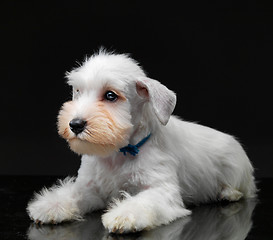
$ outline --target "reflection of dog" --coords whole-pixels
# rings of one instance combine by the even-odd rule
[[[252,213],[256,205],[256,201],[250,200],[240,201],[222,206],[219,204],[214,205],[210,204],[204,205],[194,208],[191,216],[179,219],[171,223],[171,224],[159,227],[150,231],[145,231],[138,233],[125,235],[122,239],[134,240],[145,239],[156,240],[160,239],[165,240],[192,240],[215,239],[235,240],[236,239],[246,239],[249,232],[252,226]],[[85,221],[71,223],[53,226],[45,225],[38,227],[33,224],[29,227],[28,234],[28,240],[49,240],[64,239],[68,240],[99,239],[107,239],[116,240],[121,239],[119,235],[113,234],[109,234],[104,228],[100,220],[100,212],[87,215]]]
[[[255,196],[255,187],[252,166],[240,144],[233,137],[204,126],[183,121],[171,115],[175,106],[176,100],[175,94],[157,81],[146,77],[143,71],[134,60],[125,55],[111,54],[101,50],[97,55],[94,55],[81,66],[67,74],[68,82],[73,88],[73,100],[64,104],[60,112],[58,119],[59,134],[68,141],[71,149],[82,156],[82,162],[77,179],[67,179],[49,190],[45,189],[30,202],[27,209],[31,218],[37,222],[50,223],[81,219],[86,212],[105,208],[108,204],[108,210],[102,217],[103,224],[111,232],[127,232],[153,228],[162,224],[167,224],[176,219],[190,214],[183,204],[195,204],[225,199],[231,201],[236,201],[243,197],[247,198]]]

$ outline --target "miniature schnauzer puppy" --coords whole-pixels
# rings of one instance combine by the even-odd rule
[[[71,149],[82,156],[81,163],[77,178],[67,178],[48,189],[43,189],[40,193],[36,193],[28,205],[27,210],[30,218],[39,223],[56,223],[75,220],[82,220],[86,213],[101,209],[107,209],[102,216],[103,225],[111,232],[125,233],[151,229],[191,214],[186,206],[223,200],[232,201],[237,201],[242,198],[254,198],[256,190],[253,174],[253,168],[244,150],[235,138],[229,135],[201,125],[184,121],[172,115],[176,102],[176,94],[159,82],[147,77],[138,63],[127,55],[111,53],[101,50],[88,59],[79,67],[67,73],[68,84],[73,87],[73,100],[65,103],[61,108],[58,118],[58,132],[68,143]]]

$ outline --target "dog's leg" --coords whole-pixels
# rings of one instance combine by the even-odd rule
[[[32,219],[37,223],[57,223],[68,220],[81,219],[80,212],[75,200],[74,191],[74,186],[75,182],[73,178],[67,178],[63,181],[59,181],[59,183],[49,189],[44,188],[40,193],[36,193],[33,198],[29,203],[27,209],[29,215],[31,219]]]
[[[91,210],[99,209],[105,207],[104,203],[99,197],[95,190],[87,182],[75,180],[72,178],[68,178],[63,181],[59,181],[59,183],[49,189],[43,189],[40,193],[36,193],[33,200],[32,199],[28,205],[27,210],[30,217],[32,219],[37,223],[51,223],[56,224],[65,221],[82,220],[84,214]]]
[[[174,186],[170,184],[166,184],[163,186],[148,189],[134,196],[131,196],[125,193],[125,199],[121,201],[117,200],[113,203],[107,213],[102,216],[102,220],[105,227],[111,232],[121,233],[132,232],[150,229],[163,224],[167,224],[176,219],[182,217],[189,215],[191,213],[189,210],[185,209],[180,195],[178,186]]]

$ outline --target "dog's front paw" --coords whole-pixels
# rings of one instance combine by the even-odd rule
[[[56,224],[65,221],[80,220],[81,218],[80,213],[79,215],[79,210],[76,205],[72,202],[71,202],[66,199],[57,198],[51,194],[42,195],[40,194],[36,196],[34,200],[33,200],[28,204],[27,211],[31,219],[35,221],[37,223],[45,223],[45,224],[49,223]]]
[[[82,218],[79,209],[77,205],[76,197],[73,197],[73,193],[72,193],[70,185],[72,184],[72,179],[71,181],[66,180],[66,181],[61,183],[61,186],[55,186],[48,190],[44,189],[41,193],[35,195],[33,200],[28,203],[27,211],[31,219],[38,223],[46,223],[44,224],[51,223],[56,224],[64,221],[81,220]]]
[[[128,203],[122,203],[108,210],[109,211],[102,216],[102,221],[104,226],[109,232],[116,233],[121,233],[119,234],[133,232],[150,229],[155,227],[155,222],[154,220],[155,216],[149,208],[146,209],[132,204],[127,202]]]
[[[116,233],[120,233],[120,234],[128,232],[135,232],[137,231],[136,220],[135,216],[131,213],[127,212],[128,213],[124,212],[124,213],[119,215],[109,212],[102,216],[103,225],[107,228],[109,232]]]

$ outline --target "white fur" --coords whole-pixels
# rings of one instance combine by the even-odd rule
[[[157,81],[146,77],[145,74],[135,61],[126,55],[118,54],[112,54],[102,51],[89,59],[80,67],[68,73],[68,82],[73,88],[73,102],[72,109],[64,107],[59,116],[59,133],[64,133],[61,129],[67,127],[69,121],[76,117],[89,118],[95,115],[99,108],[93,108],[98,102],[103,101],[104,107],[114,120],[114,125],[123,126],[124,137],[108,135],[107,127],[95,130],[106,135],[110,139],[116,137],[117,141],[110,146],[104,144],[96,150],[100,143],[86,141],[86,136],[84,132],[77,136],[78,142],[84,146],[72,145],[72,139],[76,136],[70,131],[64,136],[73,150],[82,154],[82,163],[76,179],[65,180],[52,188],[35,195],[34,199],[29,204],[27,210],[33,220],[45,223],[58,223],[64,221],[79,220],[88,212],[108,207],[107,211],[102,217],[103,225],[111,232],[121,233],[150,229],[163,224],[167,224],[178,218],[186,216],[192,213],[184,206],[223,200],[236,201],[243,197],[250,198],[255,196],[256,189],[254,181],[252,165],[242,147],[234,137],[201,125],[180,120],[177,116],[170,116],[174,108],[176,100],[175,94]],[[128,144],[136,144],[150,133],[151,137],[140,149],[140,153],[136,157],[129,155],[125,156],[117,150]],[[114,103],[108,103],[101,99],[101,93],[106,86],[115,89],[123,95],[125,100]]]

